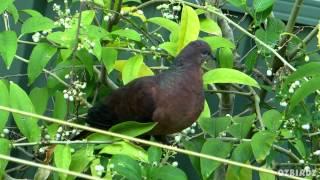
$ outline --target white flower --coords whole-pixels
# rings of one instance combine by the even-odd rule
[[[304,60],[305,60],[307,63],[310,59],[308,55],[306,55]]]
[[[287,102],[285,101],[281,101],[280,104],[280,106],[286,107],[287,106]]]
[[[104,167],[100,164],[95,166],[95,170],[99,172],[103,172],[104,171]]]
[[[68,99],[69,97],[69,96],[66,92],[64,95],[64,99]]]
[[[304,163],[304,160],[299,160],[299,163],[302,164]]]
[[[180,142],[181,138],[182,138],[181,135],[176,135],[174,138],[176,142]]]
[[[320,150],[316,150],[318,151],[313,152],[313,155],[319,156],[320,154]]]
[[[173,10],[176,11],[180,11],[181,10],[181,6],[173,6]]]
[[[178,166],[178,162],[176,161],[175,160],[172,164],[172,166],[177,167]]]
[[[3,128],[3,133],[5,134],[9,134],[10,130],[9,132],[9,129],[5,128],[4,130]]]
[[[155,49],[156,51],[156,47],[155,46],[151,46],[150,49],[154,51]]]
[[[294,93],[294,89],[293,88],[289,88],[289,93]]]
[[[268,69],[266,73],[268,77],[269,76],[272,76],[272,70],[270,69]]]
[[[45,149],[43,148],[39,148],[39,153],[44,153],[45,151]]]
[[[74,97],[73,96],[69,96],[69,101],[74,101]]]
[[[195,122],[190,126],[195,127],[197,126],[197,123]]]
[[[136,13],[142,15],[145,13],[141,10],[137,10]]]
[[[296,86],[299,86],[300,84],[300,80],[299,82],[298,80],[294,82]]]
[[[70,77],[69,73],[68,75],[67,73],[64,78],[67,79],[71,78]]]
[[[67,9],[65,10],[66,14],[70,14],[71,10],[70,12],[70,9]]]
[[[110,164],[109,167],[111,169],[113,169],[115,167],[114,164]]]
[[[195,129],[191,129],[190,132],[192,134],[196,133],[195,132]]]
[[[40,36],[42,35],[38,32],[36,32],[36,33],[32,35],[32,40],[35,42],[39,42],[40,40]]]
[[[51,139],[50,138],[50,135],[48,134],[46,134],[44,138],[47,140]]]
[[[310,124],[309,123],[307,124],[302,125],[302,129],[307,130],[311,129],[310,128]]]
[[[64,129],[60,126],[57,131],[59,133],[61,133],[63,130]]]

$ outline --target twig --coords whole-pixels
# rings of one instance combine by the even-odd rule
[[[62,144],[66,144],[64,145],[73,144],[111,144],[115,142],[113,141],[91,141],[81,140],[78,140],[74,141],[52,141],[36,142],[20,143],[13,143],[12,146],[14,148],[25,146],[30,146],[41,145],[45,145]]]
[[[72,123],[57,119],[36,114],[2,106],[0,106],[0,110],[9,111],[7,112],[15,113],[26,116],[44,120],[49,122],[72,127],[88,131],[115,137],[139,143],[157,147],[165,149],[170,150],[184,154],[198,157],[219,162],[240,167],[246,168],[262,172],[279,176],[286,177],[292,179],[302,180],[303,178],[293,176],[285,174],[280,173],[269,169],[258,167],[247,164],[234,161],[213,156],[196,152],[183,149],[163,144],[133,137],[113,132],[101,130],[101,129],[94,128]],[[0,155],[0,159],[12,160],[16,160],[16,158],[12,158],[7,156]],[[51,166],[42,166],[48,169],[53,170]],[[34,166],[40,167],[40,165],[36,163],[33,163]],[[70,171],[63,170],[63,173],[70,173]],[[55,168],[56,171],[60,171],[62,169]],[[28,164],[32,162],[26,161]]]
[[[297,47],[291,52],[288,54],[288,58],[291,59],[296,55],[303,45],[304,44],[306,44],[310,42],[313,38],[313,37],[317,35],[318,30],[318,26],[319,25],[315,26],[311,32],[303,39],[301,43],[299,43]]]
[[[251,87],[249,87],[253,95],[254,100],[255,104],[255,108],[257,116],[257,118],[260,124],[262,130],[265,130],[265,126],[262,119],[260,105],[260,98],[253,88]]]
[[[37,163],[30,161],[25,160],[17,158],[4,155],[0,154],[0,159],[2,159],[14,162],[16,163],[23,164],[40,168],[46,169],[57,172],[82,178],[86,179],[95,180],[103,180],[102,178],[90,176],[85,174],[80,173],[72,171],[47,165],[45,165]]]
[[[242,92],[230,90],[222,90],[216,89],[218,90],[207,90],[207,92],[216,93],[231,94],[237,94],[245,96],[250,96],[253,94],[250,92]]]

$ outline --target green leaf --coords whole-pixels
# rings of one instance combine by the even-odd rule
[[[42,17],[42,14],[39,12],[32,9],[25,9],[20,11],[23,12],[33,17],[36,16]]]
[[[114,166],[113,170],[114,170],[119,174],[123,176],[127,179],[134,180],[140,180],[141,178],[141,169],[137,161],[134,160],[128,156],[124,155],[114,155],[111,159],[110,164],[113,164]]]
[[[95,11],[93,10],[84,10],[86,11],[82,11],[81,14],[81,24],[84,25],[90,25],[94,19],[95,15]],[[76,24],[78,24],[78,16],[77,14]]]
[[[203,145],[205,141],[206,140],[202,137],[204,136],[199,136],[187,141],[183,141],[184,148],[191,151],[198,152],[200,153]],[[200,158],[198,157],[189,155],[190,160],[197,173],[198,173],[199,177],[201,177],[201,171]]]
[[[267,173],[261,172],[259,172],[259,174],[260,180],[276,180],[277,179],[275,175]],[[267,167],[262,167],[265,168]]]
[[[15,23],[17,23],[19,19],[19,14],[17,9],[15,5],[14,4],[10,4],[7,9],[7,10],[13,17]]]
[[[78,51],[77,51],[76,55],[78,58],[82,63],[85,67],[85,68],[90,76],[91,77],[95,76],[94,75],[93,69],[94,65],[94,58],[87,50],[83,49],[82,49]]]
[[[200,29],[200,24],[197,13],[190,7],[186,5],[184,5],[182,11],[180,26],[179,38],[177,44],[177,49],[176,53],[178,53],[188,44],[192,41],[197,40]]]
[[[290,143],[294,146],[297,151],[301,156],[301,157],[306,158],[307,156],[306,149],[302,140],[296,139],[294,140]]]
[[[204,19],[200,21],[200,30],[209,34],[215,35],[218,36],[222,36],[222,34],[221,30],[219,26],[216,22],[211,19]]]
[[[239,8],[245,9],[247,5],[246,2],[246,0],[227,0],[229,3]]]
[[[7,9],[9,5],[13,3],[13,0],[2,0],[2,2],[0,4],[0,14],[1,14]]]
[[[320,70],[319,72],[320,67],[320,63],[318,62],[312,62],[308,63],[298,67],[297,70],[287,77],[286,81],[285,82],[284,86],[286,86],[293,82],[297,80],[299,80],[305,77],[310,77],[320,75]]]
[[[11,142],[10,141],[6,139],[0,138],[0,153],[1,155],[5,155],[10,156],[10,152],[11,148],[10,146]],[[6,160],[0,159],[0,179],[4,178],[3,175],[4,173],[5,175],[5,170],[8,163],[8,161]]]
[[[216,36],[211,36],[209,37],[205,37],[201,39],[205,41],[210,45],[210,46],[213,51],[219,48],[226,48],[235,49],[235,45],[229,40],[222,37]]]
[[[253,6],[256,12],[261,12],[273,6],[274,0],[254,0],[253,2]]]
[[[2,57],[4,61],[7,68],[8,69],[9,69],[16,53],[17,49],[17,36],[15,32],[13,31],[5,31],[0,33],[0,54]]]
[[[40,16],[35,16],[28,18],[22,25],[21,29],[21,33],[24,34],[31,33],[39,31],[47,30],[52,29],[55,27],[54,22],[50,19],[46,17]]]
[[[120,30],[112,31],[111,34],[114,35],[122,37],[127,38],[130,40],[136,41],[140,42],[141,41],[141,37],[139,33],[134,30],[130,29],[118,29]]]
[[[297,90],[296,89],[290,100],[289,107],[289,112],[293,110],[294,107],[298,105],[301,101],[303,101],[305,97],[306,97],[317,90],[320,89],[320,76],[316,77],[315,77],[307,82],[303,83]]]
[[[64,100],[64,96],[62,92],[58,91],[56,91],[54,98],[55,99],[53,115],[53,118],[62,119],[64,119],[66,115],[67,111],[67,104],[65,98]]]
[[[117,142],[110,144],[107,145],[98,153],[103,154],[112,154],[110,155],[120,154],[129,156],[134,159],[140,161],[144,162],[148,162],[148,156],[146,151],[142,148],[129,142],[121,141],[122,142]]]
[[[220,133],[221,133],[227,130],[227,129],[231,123],[231,121],[230,117],[218,117],[216,118],[204,118],[199,120],[198,122],[203,131],[214,137],[216,137],[220,135]]]
[[[146,133],[153,129],[155,127],[156,123],[150,122],[152,123],[141,123],[133,121],[125,121],[127,122],[120,123],[115,125],[109,129],[109,131],[119,133],[125,135],[132,136],[130,137],[135,137]],[[88,140],[102,140],[106,141],[110,140],[111,141],[118,140],[119,138],[103,135],[96,133],[94,133],[88,137]]]
[[[159,45],[160,48],[165,50],[167,52],[172,56],[176,56],[177,54],[177,44],[172,42],[165,42]]]
[[[258,51],[256,47],[255,49],[254,49],[248,53],[247,57],[245,59],[245,64],[247,69],[251,72],[256,65],[258,56],[257,50]]]
[[[41,73],[49,61],[54,55],[57,51],[57,48],[54,47],[46,43],[40,43],[36,45],[32,51],[29,62],[28,69],[29,84],[32,84],[34,81]]]
[[[69,48],[69,49],[74,47],[76,34],[76,31],[72,30],[73,29],[69,29],[63,32],[56,32],[50,33],[47,37],[48,40],[52,42],[56,43],[62,46],[63,47]]]
[[[264,125],[269,129],[267,130],[273,131],[277,131],[281,125],[282,123],[282,114],[278,111],[273,109],[271,110],[270,110],[264,113],[262,118],[263,120]]]
[[[117,59],[118,55],[118,51],[113,48],[103,47],[101,53],[101,59],[106,68],[107,72],[110,73],[114,68],[115,62]]]
[[[81,172],[83,172],[89,164],[95,157],[93,153],[94,153],[94,146],[92,145],[86,145],[76,151],[71,157],[71,161],[70,168],[69,166],[70,171]],[[77,178],[74,176],[70,176],[70,174],[67,178],[67,180],[73,180]]]
[[[263,161],[270,153],[270,152],[272,145],[276,139],[276,134],[266,131],[260,131],[256,133],[255,133],[253,137],[252,138],[251,145],[252,149],[255,159],[259,162]]]
[[[25,136],[26,136],[29,142],[39,142],[41,138],[41,130],[37,123],[37,119],[30,117],[18,114],[13,113],[13,116],[16,124],[21,133]],[[22,89],[17,85],[12,82],[10,84],[10,107],[14,109],[15,109],[32,113],[35,113],[34,107],[31,101],[28,96],[23,89]]]
[[[33,103],[36,113],[42,115],[45,111],[47,107],[48,99],[48,89],[46,88],[40,88],[36,87],[32,89],[29,95],[30,98],[32,103]]]
[[[54,162],[56,167],[68,170],[71,163],[71,147],[70,149],[69,145],[56,145],[55,149],[54,150]],[[59,173],[59,179],[64,180],[67,178],[67,174],[61,173]]]
[[[204,85],[205,84],[224,83],[234,83],[246,85],[255,87],[260,88],[257,81],[254,80],[254,79],[247,75],[237,70],[225,68],[217,68],[206,72],[203,76]]]
[[[170,31],[170,32],[174,32],[178,30],[179,30],[179,25],[175,22],[171,20],[161,17],[152,17],[154,18],[149,18],[147,21],[158,25]]]
[[[252,150],[250,142],[243,142],[237,146],[233,151],[231,159],[242,163],[246,163],[250,164],[250,162],[253,156]],[[245,177],[241,177],[241,170],[246,168],[241,168],[237,166],[235,166],[229,165],[226,175],[226,179],[229,180],[235,180],[250,179],[246,177],[248,177],[248,174],[245,175]]]
[[[218,49],[217,54],[218,60],[220,64],[220,67],[223,68],[233,68],[234,57],[233,54],[232,50],[229,48],[220,48],[222,49]]]
[[[4,80],[0,80],[0,106],[10,107],[9,106],[9,92],[7,87],[5,83],[4,84]],[[7,111],[1,111],[0,114],[0,132],[2,132],[2,131],[5,127],[8,120],[9,114],[9,112]]]
[[[207,139],[202,148],[201,153],[204,154],[212,155],[213,156],[223,158],[227,158],[232,148],[232,144],[227,142],[223,142],[219,140],[215,139]],[[201,173],[203,178],[206,179],[210,177],[211,175],[215,170],[221,163],[216,161],[209,160],[207,159],[202,158],[200,159],[201,169]]]
[[[139,77],[139,72],[141,67],[143,63],[143,57],[140,53],[139,55],[134,56],[128,59],[127,61],[128,61],[125,65],[122,72],[122,79],[124,84],[126,84],[131,81]]]
[[[280,37],[280,34],[260,28],[260,29],[257,30],[255,34],[257,38],[261,40],[267,44],[272,47],[275,47]],[[270,54],[270,50],[269,50],[263,46],[258,42],[256,42],[257,46],[261,51],[264,54]]]
[[[248,134],[256,117],[254,113],[253,115],[241,117],[233,117],[233,122],[234,122],[227,130],[227,132],[231,134],[234,137],[241,139],[245,138]]]
[[[162,155],[162,149],[158,147],[152,146],[151,145],[148,149],[147,154],[148,152],[148,160],[150,164],[151,162],[151,164],[155,162],[158,163],[160,162]]]
[[[150,173],[148,177],[148,179],[161,180],[186,180],[188,179],[185,173],[181,169],[167,165],[165,165],[161,167],[156,167],[152,168]]]

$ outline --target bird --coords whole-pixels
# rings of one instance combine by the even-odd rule
[[[121,87],[114,91],[108,96],[88,110],[88,114],[86,121],[90,126],[102,129],[108,129],[116,124],[127,121],[135,121],[143,123],[151,122],[155,122],[156,126],[148,133],[151,135],[167,135],[179,132],[193,124],[198,118],[204,107],[204,102],[205,98],[204,93],[202,77],[202,70],[201,66],[204,61],[212,57],[211,48],[207,42],[200,40],[195,40],[186,45],[176,57],[172,66],[167,70],[153,76],[147,76],[138,78]]]

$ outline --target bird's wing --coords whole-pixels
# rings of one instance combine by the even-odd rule
[[[117,113],[119,120],[130,120],[142,122],[148,122],[152,121],[152,115],[155,109],[155,99],[158,89],[158,85],[156,82],[155,77],[145,77],[133,81],[127,85],[119,91],[118,90],[118,95],[112,98],[114,102],[113,104],[117,104],[115,108],[115,112]]]

